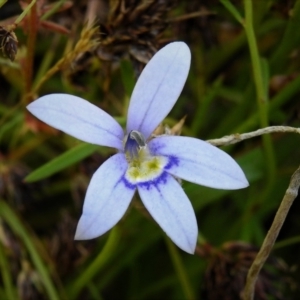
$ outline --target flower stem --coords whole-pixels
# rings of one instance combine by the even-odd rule
[[[20,23],[27,14],[31,9],[31,7],[35,4],[36,0],[32,0],[31,2],[24,10],[19,16],[14,23],[15,25],[16,23],[16,25]]]
[[[245,19],[244,26],[248,42],[252,65],[253,71],[254,80],[256,91],[260,122],[261,127],[267,127],[269,122],[268,121],[268,95],[267,88],[268,84],[266,76],[263,76],[263,69],[262,60],[260,59],[253,25],[253,15],[252,0],[244,0],[245,15]],[[265,199],[271,190],[275,181],[276,167],[274,152],[270,136],[263,136],[262,139],[265,152],[267,172],[268,174],[268,180],[266,188],[264,193],[262,194],[261,199]]]
[[[299,167],[292,176],[290,183],[288,187],[278,210],[276,214],[270,229],[268,233],[265,238],[260,250],[257,255],[252,264],[249,270],[247,277],[246,285],[242,295],[244,300],[254,300],[255,285],[260,271],[268,257],[271,251],[279,233],[286,218],[290,208],[298,194],[298,190],[300,185],[300,165]]]
[[[253,69],[254,80],[256,89],[257,97],[261,118],[261,122],[265,122],[262,125],[266,126],[268,121],[267,118],[267,112],[266,108],[267,100],[267,96],[265,92],[261,66],[259,54],[257,46],[256,39],[253,26],[253,17],[252,4],[252,0],[244,0],[245,12],[245,19],[244,26],[248,42],[249,48]]]
[[[16,299],[16,294],[13,286],[13,282],[11,277],[9,265],[5,256],[4,249],[3,245],[0,242],[0,267],[2,278],[3,283],[7,299],[8,300],[12,300]]]
[[[45,20],[49,18],[52,15],[59,10],[59,8],[67,1],[65,0],[62,0],[55,2],[51,8],[46,12],[45,13],[41,18],[41,20]]]
[[[166,241],[167,245],[171,258],[173,264],[179,280],[183,290],[184,296],[185,294],[185,299],[190,300],[196,299],[194,292],[192,288],[182,261],[179,254],[177,249],[170,239],[166,237]]]

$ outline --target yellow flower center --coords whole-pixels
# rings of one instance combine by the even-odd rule
[[[125,177],[130,183],[134,184],[144,182],[152,181],[159,177],[164,171],[164,167],[168,164],[168,159],[164,157],[158,156],[152,156],[147,146],[144,142],[143,137],[140,132],[134,131],[134,135],[129,134],[125,143],[125,152],[126,158],[128,162],[128,168],[126,172]],[[142,140],[142,142],[139,141]]]
[[[166,158],[163,157],[153,156],[150,155],[148,149],[142,148],[144,149],[140,149],[137,157],[133,159],[128,161],[129,165],[125,177],[129,182],[134,183],[145,182],[154,180],[161,175],[164,170],[164,168],[168,162]]]

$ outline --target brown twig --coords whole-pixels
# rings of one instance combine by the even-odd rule
[[[248,139],[265,134],[273,133],[277,132],[284,132],[286,133],[291,132],[300,134],[300,129],[292,127],[286,126],[272,126],[264,128],[263,128],[252,132],[240,134],[238,133],[222,137],[223,138],[207,140],[207,142],[213,145],[218,146],[224,146],[237,143],[242,141],[246,139]]]
[[[271,251],[279,233],[286,218],[290,208],[298,194],[298,190],[300,185],[300,165],[299,167],[292,176],[290,183],[277,212],[274,219],[269,231],[268,232],[260,249],[250,268],[247,276],[246,285],[242,295],[242,300],[253,300],[254,298],[255,285],[260,271],[268,257]]]

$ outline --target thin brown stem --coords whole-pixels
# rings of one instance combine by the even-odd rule
[[[266,134],[275,133],[296,133],[300,134],[300,129],[294,127],[284,126],[269,126],[255,131],[241,134],[238,133],[222,137],[223,138],[207,140],[207,142],[213,145],[218,146],[224,146],[237,143],[243,141],[243,140]]]
[[[242,295],[242,300],[253,300],[255,292],[255,285],[260,271],[268,257],[271,251],[280,231],[289,211],[290,208],[298,194],[298,190],[300,185],[300,166],[292,176],[290,183],[277,212],[274,219],[269,231],[268,232],[260,249],[250,268],[247,276],[246,285]]]

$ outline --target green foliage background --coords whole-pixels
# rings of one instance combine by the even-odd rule
[[[278,133],[255,138],[222,148],[236,159],[244,171],[250,183],[250,188],[237,191],[219,191],[183,182],[183,187],[194,207],[200,232],[198,249],[195,255],[188,255],[174,246],[149,216],[137,196],[124,218],[115,228],[103,236],[91,241],[73,241],[76,223],[80,216],[86,188],[93,173],[107,157],[113,154],[113,150],[83,143],[53,130],[34,119],[25,109],[26,104],[40,96],[54,92],[70,93],[86,99],[112,114],[123,127],[126,123],[126,112],[132,90],[137,77],[144,65],[143,61],[169,41],[182,40],[188,44],[192,52],[192,65],[185,88],[165,124],[172,126],[186,115],[186,121],[181,134],[206,140],[231,134],[248,132],[271,125],[286,125],[299,128],[300,64],[300,1],[260,0],[228,1],[174,1],[151,1],[151,6],[140,13],[141,19],[125,19],[117,28],[116,23],[105,23],[110,12],[122,2],[118,0],[102,1],[93,15],[97,18],[93,26],[99,25],[85,45],[74,46],[86,38],[81,35],[90,1],[49,1],[53,6],[48,10],[42,1],[37,0],[14,31],[18,40],[18,52],[14,61],[1,56],[0,64],[0,299],[217,299],[212,288],[214,282],[224,283],[223,299],[236,299],[243,286],[233,287],[239,277],[243,283],[247,269],[239,268],[245,265],[244,248],[238,242],[248,243],[252,259],[262,243],[288,185],[291,176],[299,165],[299,136],[292,133]],[[299,294],[300,232],[299,204],[296,200],[283,227],[272,255],[287,263],[283,269],[276,267],[271,281],[272,287],[284,295],[282,299],[296,299]],[[19,16],[25,8],[21,9],[17,1],[2,1],[4,5],[0,9],[0,25],[4,27],[14,23],[7,17]],[[69,30],[67,35],[53,29],[53,24],[45,27],[43,21],[50,21]],[[138,1],[123,1],[130,12],[139,7]],[[256,299],[280,299],[267,290],[267,283],[264,291],[269,298],[262,298],[258,293]],[[234,245],[239,249],[239,255],[228,254],[228,249]],[[143,26],[142,20],[152,23],[151,27]],[[47,73],[53,66],[57,67],[51,76]],[[102,52],[110,58],[104,61]],[[108,44],[109,37],[116,41]],[[142,27],[145,32],[136,34]],[[4,36],[0,44],[3,50]],[[65,63],[57,64],[61,58]],[[230,268],[225,262],[232,262]]]

